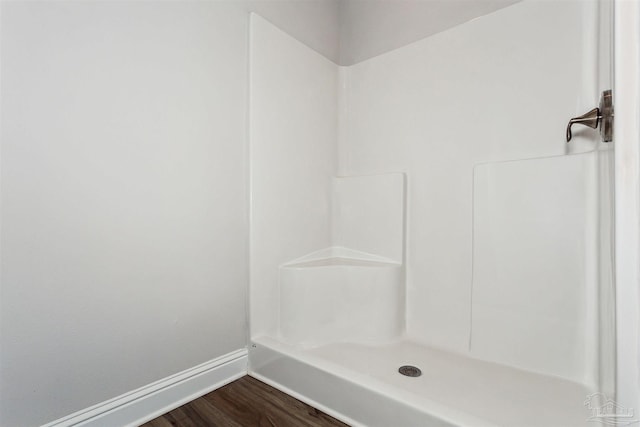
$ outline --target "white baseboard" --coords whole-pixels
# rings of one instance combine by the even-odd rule
[[[184,404],[239,378],[246,375],[248,362],[247,350],[243,349],[229,353],[223,356],[204,363],[130,392],[80,411],[47,424],[41,427],[63,427],[78,426],[91,427],[138,426]]]

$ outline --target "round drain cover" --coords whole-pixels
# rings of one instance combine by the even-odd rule
[[[400,374],[411,377],[418,377],[422,374],[420,369],[414,366],[408,365],[404,365],[399,368],[398,371]]]

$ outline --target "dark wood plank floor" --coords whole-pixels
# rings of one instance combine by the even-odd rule
[[[207,427],[211,426],[230,427],[311,427],[339,426],[348,427],[347,425],[314,408],[251,377],[246,376],[174,410],[143,425],[142,427]]]

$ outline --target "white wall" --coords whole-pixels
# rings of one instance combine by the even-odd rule
[[[245,346],[245,302],[247,275],[247,207],[244,151],[246,12],[241,8],[225,3],[129,3],[27,2],[2,4],[2,402],[0,425],[27,426],[49,421]]]
[[[337,164],[337,109],[338,67],[333,63],[258,16],[252,15],[251,25],[250,132],[251,192],[251,274],[250,300],[251,335],[276,334],[278,315],[278,265],[331,245],[331,177],[335,175]]]
[[[407,323],[409,336],[426,344],[462,352],[468,351],[470,327],[472,263],[472,190],[474,165],[482,162],[539,157],[591,150],[595,147],[595,135],[581,130],[568,147],[564,140],[564,129],[569,118],[587,111],[597,104],[600,89],[596,85],[596,36],[592,36],[597,16],[595,3],[566,1],[550,2],[525,1],[412,44],[355,65],[344,71],[343,84],[346,89],[341,106],[340,175],[402,171],[408,174]]]

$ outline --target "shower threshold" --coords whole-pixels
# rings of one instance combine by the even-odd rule
[[[587,421],[590,414],[584,404],[590,392],[585,386],[563,379],[534,373],[427,347],[408,340],[400,340],[382,345],[369,345],[350,343],[336,343],[307,349],[289,345],[273,338],[263,336],[251,341],[249,374],[306,402],[353,426],[386,427],[392,425],[407,427],[448,426],[575,426],[596,425]],[[397,370],[404,365],[416,366],[422,371],[419,377],[402,376]]]

